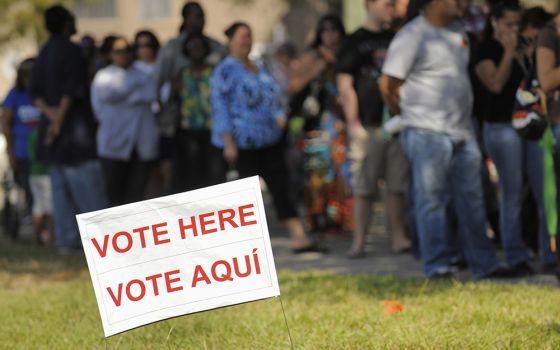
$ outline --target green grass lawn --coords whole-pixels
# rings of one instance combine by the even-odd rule
[[[279,275],[282,297],[295,349],[560,349],[560,291],[557,287],[520,284],[430,282],[363,275],[345,276],[328,273],[280,271]],[[271,299],[177,318],[146,326],[109,338],[105,342],[94,294],[85,263],[80,257],[60,258],[50,251],[32,247],[15,246],[0,240],[0,349],[291,349],[279,299]],[[402,313],[386,316],[383,311],[384,299],[397,299],[406,307]]]

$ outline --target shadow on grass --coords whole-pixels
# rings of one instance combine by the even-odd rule
[[[310,271],[312,272],[301,272],[296,274],[279,272],[279,276],[281,291],[289,295],[305,294],[311,298],[327,300],[333,302],[342,301],[349,293],[361,295],[375,299],[397,299],[411,296],[440,294],[463,283],[458,281],[429,281],[419,278],[406,278],[394,276],[374,276],[365,274],[349,275],[340,275],[329,272]]]
[[[73,271],[81,270],[87,267],[84,255],[78,252],[67,256],[61,256],[53,247],[41,247],[28,241],[12,241],[3,237],[0,240],[0,271],[17,274],[18,273],[39,274],[56,272]]]

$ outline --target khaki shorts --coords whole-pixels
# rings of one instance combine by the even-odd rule
[[[33,201],[33,206],[32,211],[33,215],[51,215],[53,212],[52,191],[50,179],[49,175],[31,175],[30,178],[30,188],[32,193]]]
[[[408,161],[402,149],[398,138],[392,138],[388,139],[384,138],[381,128],[366,128],[367,134],[351,138],[349,157],[351,166],[352,186],[354,195],[365,197],[374,197],[378,195],[379,181],[384,179],[387,190],[394,193],[404,193],[408,190],[409,184],[409,166]]]

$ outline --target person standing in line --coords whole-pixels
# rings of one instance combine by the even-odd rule
[[[211,79],[212,129],[212,143],[223,151],[223,157],[231,165],[236,167],[241,177],[260,175],[265,181],[272,195],[278,218],[284,222],[291,236],[293,252],[298,253],[323,250],[316,244],[312,242],[306,235],[303,224],[298,215],[296,205],[291,196],[282,140],[283,131],[287,122],[286,112],[282,105],[281,88],[261,62],[256,62],[248,57],[253,44],[251,28],[245,23],[237,22],[229,27],[225,33],[229,40],[230,55],[216,67]]]
[[[187,1],[183,7],[181,12],[183,21],[181,26],[179,35],[175,38],[171,40],[164,46],[159,51],[155,64],[154,73],[158,89],[161,89],[159,98],[161,105],[161,110],[158,114],[157,118],[159,130],[162,137],[162,149],[173,151],[179,141],[175,138],[175,134],[180,118],[180,108],[176,100],[170,99],[172,83],[184,68],[188,67],[190,63],[189,58],[183,54],[184,45],[189,35],[203,35],[209,44],[210,51],[206,59],[208,66],[213,67],[219,63],[227,54],[227,50],[225,46],[221,44],[216,40],[204,34],[205,20],[205,14],[200,4],[195,1]],[[181,188],[181,180],[176,178],[171,180],[171,192],[178,192]]]
[[[405,194],[409,185],[408,164],[398,140],[383,135],[382,126],[384,115],[384,105],[378,83],[386,53],[394,33],[387,29],[393,21],[394,6],[392,0],[366,0],[367,20],[363,27],[347,37],[339,51],[337,59],[337,85],[350,139],[350,151],[349,155],[351,167],[352,191],[354,198],[354,238],[352,247],[348,255],[351,259],[364,256],[365,238],[370,225],[373,200],[378,193],[378,181],[384,178],[386,185],[386,214],[391,240],[391,249],[396,253],[411,249],[411,242],[407,236],[406,221],[406,207]]]
[[[560,14],[554,17],[542,30],[539,35],[536,54],[538,79],[541,87],[547,95],[547,104],[548,116],[556,141],[556,147],[554,157],[554,161],[556,177],[557,189],[560,189]],[[541,256],[541,272],[548,273],[555,273],[560,279],[560,265],[558,262],[558,252],[553,252],[549,249],[546,249]],[[560,209],[560,190],[557,194],[558,204]]]
[[[432,279],[453,277],[452,257],[449,252],[448,204],[453,201],[459,224],[464,254],[474,279],[510,277],[512,273],[496,256],[493,246],[487,236],[484,205],[480,176],[481,156],[471,125],[472,94],[468,71],[469,43],[459,19],[461,11],[457,0],[421,0],[422,14],[407,24],[396,36],[389,48],[380,85],[384,98],[392,112],[401,115],[405,127],[400,136],[403,148],[411,164],[415,215],[418,228],[425,275]]]
[[[519,24],[521,16],[521,8],[516,3],[492,5],[489,20],[475,58],[475,71],[479,80],[488,93],[488,100],[482,115],[483,123],[483,136],[485,147],[498,172],[501,198],[500,215],[501,238],[507,261],[511,268],[520,276],[533,275],[533,270],[529,263],[530,257],[529,250],[523,239],[521,214],[523,193],[523,176],[526,168],[537,205],[539,214],[539,229],[546,239],[547,234],[542,195],[543,170],[542,153],[537,141],[525,140],[515,130],[512,123],[516,94],[522,81],[529,85],[533,83],[533,57],[524,53],[524,47],[519,45]]]
[[[113,43],[111,51],[111,58],[112,64],[100,70],[96,75],[93,82],[91,92],[92,103],[99,126],[97,133],[98,153],[100,157],[110,205],[115,206],[143,200],[152,160],[156,159],[158,152],[158,135],[155,117],[151,109],[152,104],[157,98],[155,84],[151,76],[133,65],[133,52],[127,41],[120,36]]]
[[[44,14],[46,27],[50,34],[49,39],[39,52],[32,75],[31,92],[34,104],[42,113],[39,129],[38,152],[39,160],[48,163],[51,179],[54,210],[56,245],[62,254],[66,254],[75,249],[81,249],[81,242],[75,217],[76,214],[103,209],[107,206],[106,194],[100,165],[97,159],[95,135],[95,121],[90,106],[87,64],[80,48],[69,40],[76,32],[74,15],[63,6],[56,5],[47,9]]]
[[[175,152],[177,156],[173,174],[174,181],[179,191],[188,191],[220,183],[225,181],[226,166],[219,149],[213,146],[211,142],[211,130],[212,124],[210,98],[210,78],[214,69],[206,63],[206,59],[210,52],[209,43],[202,34],[192,34],[187,37],[184,47],[183,54],[189,57],[190,65],[184,68],[176,79],[174,94],[179,101],[180,111],[180,117],[176,133]]]
[[[297,69],[292,76],[288,85],[291,93],[295,95],[294,99],[300,99],[301,108],[291,113],[305,117],[304,132],[304,179],[306,214],[312,232],[323,233],[339,233],[352,230],[352,208],[349,183],[349,165],[347,159],[347,145],[345,125],[339,113],[340,109],[337,102],[336,73],[336,52],[345,35],[345,29],[339,18],[334,15],[325,15],[318,21],[315,40],[309,49],[303,54]]]
[[[33,205],[33,198],[29,182],[30,166],[28,159],[27,144],[29,136],[34,129],[39,125],[41,114],[39,110],[33,105],[32,99],[29,93],[33,66],[35,60],[31,58],[23,61],[18,67],[15,86],[9,91],[2,104],[2,128],[6,141],[6,149],[10,166],[14,174],[14,179],[18,186],[25,191],[26,204],[29,214]]]

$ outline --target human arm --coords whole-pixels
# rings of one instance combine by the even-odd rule
[[[342,108],[349,132],[351,137],[354,137],[364,133],[365,130],[359,118],[358,97],[354,87],[353,76],[346,73],[339,73],[337,76],[337,87],[339,95],[339,100]]]
[[[404,81],[400,79],[385,74],[380,77],[380,90],[383,97],[385,103],[391,114],[395,115],[400,114],[400,95],[399,91]]]
[[[291,76],[288,85],[288,93],[292,95],[300,91],[304,88],[314,79],[319,76],[326,66],[325,61],[319,58],[315,52],[310,51],[305,53],[301,59],[294,72]]]
[[[475,72],[479,80],[487,90],[494,94],[500,94],[504,88],[511,75],[514,60],[516,55],[517,37],[512,34],[501,39],[501,41],[504,51],[498,65],[497,66],[492,56],[493,52],[485,48],[481,49],[482,56],[479,57],[475,66]]]
[[[211,77],[210,83],[211,93],[210,97],[212,109],[212,116],[213,134],[223,142],[223,155],[227,162],[231,164],[235,162],[237,158],[237,148],[233,132],[233,123],[230,111],[230,104],[232,76],[230,72],[222,66],[218,66]]]

